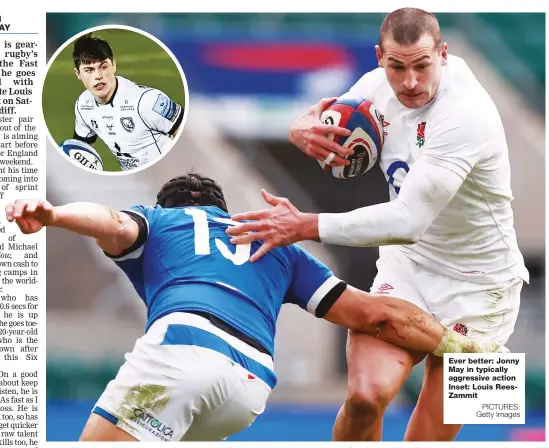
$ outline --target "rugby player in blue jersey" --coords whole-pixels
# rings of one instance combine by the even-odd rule
[[[356,331],[361,331],[405,348],[428,353],[506,351],[505,347],[492,343],[481,345],[443,326],[412,303],[386,296],[375,296],[353,288],[334,276],[327,267],[296,245],[274,249],[254,264],[248,258],[262,246],[259,242],[235,246],[229,243],[226,227],[237,223],[230,220],[222,191],[215,181],[197,174],[189,174],[171,180],[161,188],[156,207],[136,206],[120,212],[94,203],[73,203],[55,207],[43,200],[19,200],[5,208],[8,221],[15,221],[24,234],[35,233],[45,226],[59,227],[94,238],[99,246],[126,274],[146,306],[148,313],[146,332],[138,341],[114,380],[110,382],[96,404],[81,436],[86,441],[138,441],[220,440],[249,426],[263,411],[276,381],[273,359],[276,322],[282,303],[294,304],[321,318]]]

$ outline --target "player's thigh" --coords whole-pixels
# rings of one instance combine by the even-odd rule
[[[514,331],[520,307],[520,297],[523,281],[519,278],[497,284],[481,284],[461,281],[449,278],[444,278],[436,282],[430,282],[427,302],[434,315],[442,324],[470,337],[477,339],[489,339],[504,345]]]
[[[359,403],[372,400],[383,403],[392,399],[408,376],[413,366],[424,358],[424,353],[412,352],[362,333],[350,331],[348,336],[347,345],[348,381],[348,399]],[[372,285],[371,292],[377,295],[386,295],[408,301],[428,312],[428,307],[415,284],[415,263],[395,249],[380,251],[381,255],[377,262],[378,272]]]
[[[121,441],[134,442],[138,440],[126,432],[119,428],[112,422],[97,414],[91,414],[78,441]]]
[[[238,364],[233,364],[231,371],[226,380],[230,385],[230,395],[218,406],[207,412],[203,412],[195,418],[192,424],[182,440],[188,441],[224,440],[229,436],[243,430],[252,424],[258,416],[263,413],[272,388]]]
[[[412,368],[424,358],[425,353],[412,352],[363,333],[349,331],[347,346],[348,380],[348,399],[359,405],[363,402],[374,402],[384,406],[394,397],[409,375]]]

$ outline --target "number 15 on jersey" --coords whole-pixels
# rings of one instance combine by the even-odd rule
[[[209,226],[207,214],[205,210],[192,208],[185,208],[185,214],[192,216],[194,224],[194,233],[195,255],[211,255]],[[215,244],[221,255],[236,265],[241,265],[247,262],[250,258],[251,244],[246,244],[236,245],[236,250],[233,254],[225,242],[218,238],[214,238]],[[228,218],[221,218],[213,217],[212,220],[221,223],[229,225],[237,225],[238,223]]]

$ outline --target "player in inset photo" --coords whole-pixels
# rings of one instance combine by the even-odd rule
[[[184,115],[184,109],[160,90],[153,87],[141,85],[121,76],[116,76],[116,62],[113,51],[108,42],[93,34],[88,34],[77,39],[74,45],[73,56],[75,67],[74,72],[86,89],[78,98],[75,105],[75,129],[73,138],[90,144],[95,142],[98,136],[105,142],[116,157],[122,170],[130,170],[141,166],[153,160],[171,146],[173,137],[177,134]]]
[[[87,168],[102,171],[130,171],[144,166],[156,160],[173,146],[174,139],[180,131],[185,113],[183,98],[174,98],[164,91],[166,84],[162,76],[152,77],[143,76],[149,70],[149,65],[155,66],[161,55],[150,52],[139,53],[139,42],[147,37],[127,30],[109,30],[119,31],[114,40],[119,41],[121,32],[139,37],[140,41],[131,45],[132,38],[124,37],[129,48],[122,47],[134,54],[120,52],[115,55],[115,45],[101,35],[93,33],[87,33],[77,38],[72,45],[73,74],[83,85],[86,90],[80,93],[74,104],[72,121],[75,125],[68,136],[65,122],[63,133],[56,133],[62,140],[60,144],[63,152]],[[98,136],[115,158],[109,169],[105,160],[105,154],[91,146],[96,144]],[[137,73],[137,80],[122,75],[126,72],[119,69],[119,63],[129,73]],[[47,123],[51,133],[56,132],[55,123]],[[158,74],[166,74],[166,68],[158,67]],[[49,115],[45,103],[46,122]],[[57,76],[55,68],[50,76]],[[148,85],[149,78],[152,85]]]

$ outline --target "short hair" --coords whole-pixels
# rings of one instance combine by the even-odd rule
[[[80,65],[84,64],[88,64],[105,61],[107,59],[114,60],[114,53],[108,42],[103,39],[99,36],[91,33],[88,33],[78,38],[75,42],[73,48],[73,60],[76,68],[79,69]]]
[[[382,44],[385,39],[390,36],[398,44],[405,46],[409,46],[415,44],[425,34],[432,36],[434,41],[435,47],[439,47],[442,41],[440,27],[438,21],[434,15],[423,10],[415,8],[402,8],[392,12],[386,16],[380,28],[379,41],[380,48],[382,48]]]
[[[174,178],[164,184],[157,195],[157,204],[164,208],[169,208],[189,206],[193,205],[198,206],[215,206],[228,213],[228,211],[223,193],[221,187],[212,179],[196,173],[190,173],[185,175]]]

